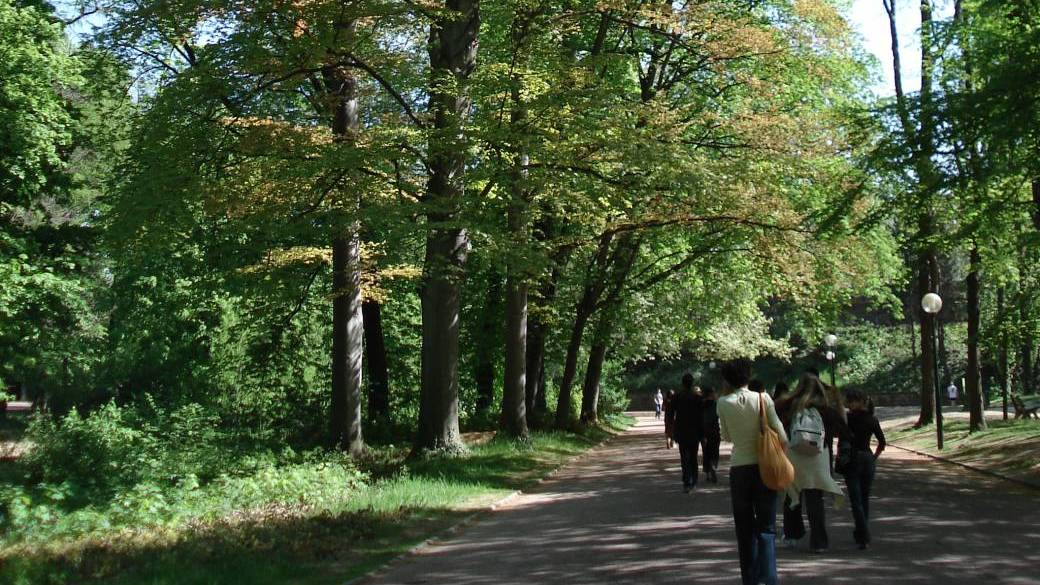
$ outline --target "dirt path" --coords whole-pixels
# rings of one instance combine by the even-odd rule
[[[613,583],[739,583],[726,473],[728,454],[724,452],[719,485],[706,485],[703,479],[692,496],[682,494],[677,451],[663,449],[662,427],[649,414],[631,430],[567,469],[532,493],[521,496],[455,536],[397,562],[363,583],[394,584],[560,584],[573,585]],[[1040,493],[893,449],[882,458],[873,506],[874,545],[870,551],[855,550],[849,511],[827,508],[832,549],[827,555],[814,555],[804,550],[780,550],[778,564],[782,583],[877,583],[973,583],[1040,584]]]

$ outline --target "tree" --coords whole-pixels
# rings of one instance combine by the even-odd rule
[[[467,230],[456,223],[460,206],[466,194],[466,163],[467,137],[465,126],[470,114],[471,102],[468,86],[477,64],[478,42],[480,23],[479,0],[446,0],[444,7],[433,14],[429,26],[428,54],[430,67],[429,92],[429,114],[432,122],[428,135],[428,159],[429,177],[424,204],[428,231],[423,273],[422,304],[423,327],[421,403],[415,446],[416,451],[458,451],[464,448],[459,432],[458,413],[459,314],[461,282],[470,245]]]
[[[44,3],[0,1],[0,193],[0,342],[0,386],[17,385],[59,412],[96,398],[90,392],[99,376],[105,327],[99,307],[104,296],[106,263],[98,253],[101,213],[105,207],[103,185],[118,153],[131,108],[119,90],[127,75],[107,54],[86,48],[74,52],[65,39],[63,26]]]

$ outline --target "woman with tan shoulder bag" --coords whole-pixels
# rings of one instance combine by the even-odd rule
[[[782,484],[787,472],[783,465],[787,436],[775,410],[771,396],[750,391],[747,386],[751,378],[751,362],[745,359],[730,361],[722,367],[721,373],[725,383],[724,395],[718,399],[718,411],[722,439],[733,444],[729,477],[734,521],[736,531],[742,581],[743,585],[775,585],[777,581],[775,546],[777,489],[766,484],[766,478],[775,485]]]

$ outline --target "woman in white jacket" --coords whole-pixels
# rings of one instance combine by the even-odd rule
[[[848,436],[848,427],[844,420],[844,409],[838,393],[829,391],[817,376],[807,375],[802,378],[794,392],[777,402],[777,411],[789,436],[788,456],[795,470],[795,479],[786,491],[791,504],[784,512],[784,533],[786,541],[796,543],[805,532],[801,511],[803,505],[810,524],[810,549],[817,553],[827,551],[829,544],[825,521],[824,494],[828,492],[843,497],[842,487],[832,478],[828,445],[833,437]]]

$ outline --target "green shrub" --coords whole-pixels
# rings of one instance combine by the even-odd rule
[[[146,398],[140,406],[120,406],[111,401],[85,417],[74,409],[59,420],[42,414],[32,419],[26,436],[34,446],[25,457],[23,465],[31,479],[46,484],[67,484],[75,486],[78,500],[110,496],[120,489],[133,487],[145,482],[157,485],[176,485],[188,477],[208,479],[228,471],[230,437],[220,430],[218,417],[197,404],[189,404],[168,411]]]
[[[58,421],[44,414],[33,418],[27,430],[27,437],[34,445],[24,458],[24,464],[33,478],[41,482],[56,484],[71,483],[91,491],[108,489],[118,485],[131,485],[155,466],[148,433],[142,429],[134,414],[129,410],[110,403],[88,416],[83,416],[75,409]]]

